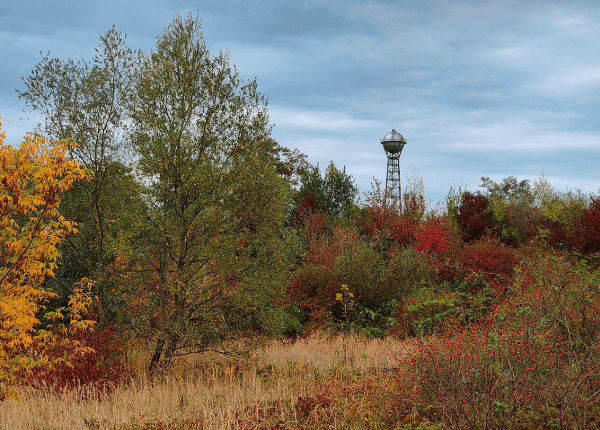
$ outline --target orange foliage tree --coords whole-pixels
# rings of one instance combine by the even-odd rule
[[[38,135],[27,135],[17,149],[4,144],[5,134],[0,121],[0,399],[14,395],[13,386],[30,373],[33,368],[52,365],[44,352],[45,348],[63,340],[56,330],[37,330],[39,312],[44,301],[53,297],[53,293],[44,290],[41,285],[46,276],[52,276],[59,256],[57,245],[65,234],[75,231],[75,225],[63,218],[58,211],[60,194],[70,189],[73,183],[86,177],[83,168],[69,158],[70,145],[65,142],[50,142]],[[76,288],[69,304],[70,325],[73,329],[90,326],[92,322],[83,319],[90,297],[84,290]],[[64,318],[63,311],[59,310],[47,316],[57,319]]]

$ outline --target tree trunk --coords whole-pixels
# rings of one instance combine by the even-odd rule
[[[159,368],[161,364],[161,359],[164,347],[166,340],[162,337],[158,339],[151,361],[148,371],[148,375],[150,378],[153,377],[156,372]]]
[[[167,292],[168,251],[166,242],[164,243],[160,258],[159,267],[159,327],[160,333],[148,371],[148,374],[151,378],[161,366],[161,359],[164,349],[167,337],[166,322]]]

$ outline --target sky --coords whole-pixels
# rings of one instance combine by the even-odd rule
[[[126,35],[129,48],[149,52],[176,12],[184,17],[189,11],[201,17],[204,40],[211,51],[227,50],[242,79],[257,79],[260,91],[268,98],[274,138],[282,145],[305,152],[309,162],[324,169],[331,161],[347,170],[363,192],[370,191],[374,178],[385,183],[386,157],[380,141],[393,127],[408,140],[400,158],[402,186],[415,174],[423,179],[427,200],[443,202],[451,187],[478,191],[482,175],[498,182],[509,176],[532,181],[543,175],[559,191],[578,190],[598,195],[600,189],[600,5],[595,1],[346,1],[330,0],[282,1],[226,0],[95,0],[29,0],[25,2],[1,0],[0,5],[0,111],[9,144],[18,145],[23,135],[34,128],[36,117],[23,112],[25,105],[14,90],[25,90],[21,77],[27,77],[44,52],[61,59],[91,60],[103,34],[113,26]]]

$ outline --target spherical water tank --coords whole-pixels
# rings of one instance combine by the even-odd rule
[[[386,134],[384,138],[381,141],[385,151],[391,154],[396,154],[402,151],[403,147],[407,143],[405,138],[398,132],[393,128],[392,131]]]

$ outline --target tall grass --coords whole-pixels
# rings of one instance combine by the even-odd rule
[[[406,344],[392,339],[382,340],[345,336],[313,336],[295,341],[273,341],[258,347],[247,357],[231,356],[209,353],[182,358],[168,374],[154,380],[147,380],[140,371],[138,376],[107,394],[84,387],[66,389],[59,393],[38,388],[24,387],[19,388],[20,401],[10,400],[0,404],[0,429],[23,430],[70,429],[74,430],[105,429],[194,429],[261,428],[252,424],[267,412],[275,420],[287,421],[297,413],[303,413],[324,381],[369,371],[375,374],[397,364],[396,358],[406,350]],[[143,368],[143,359],[138,366]]]

